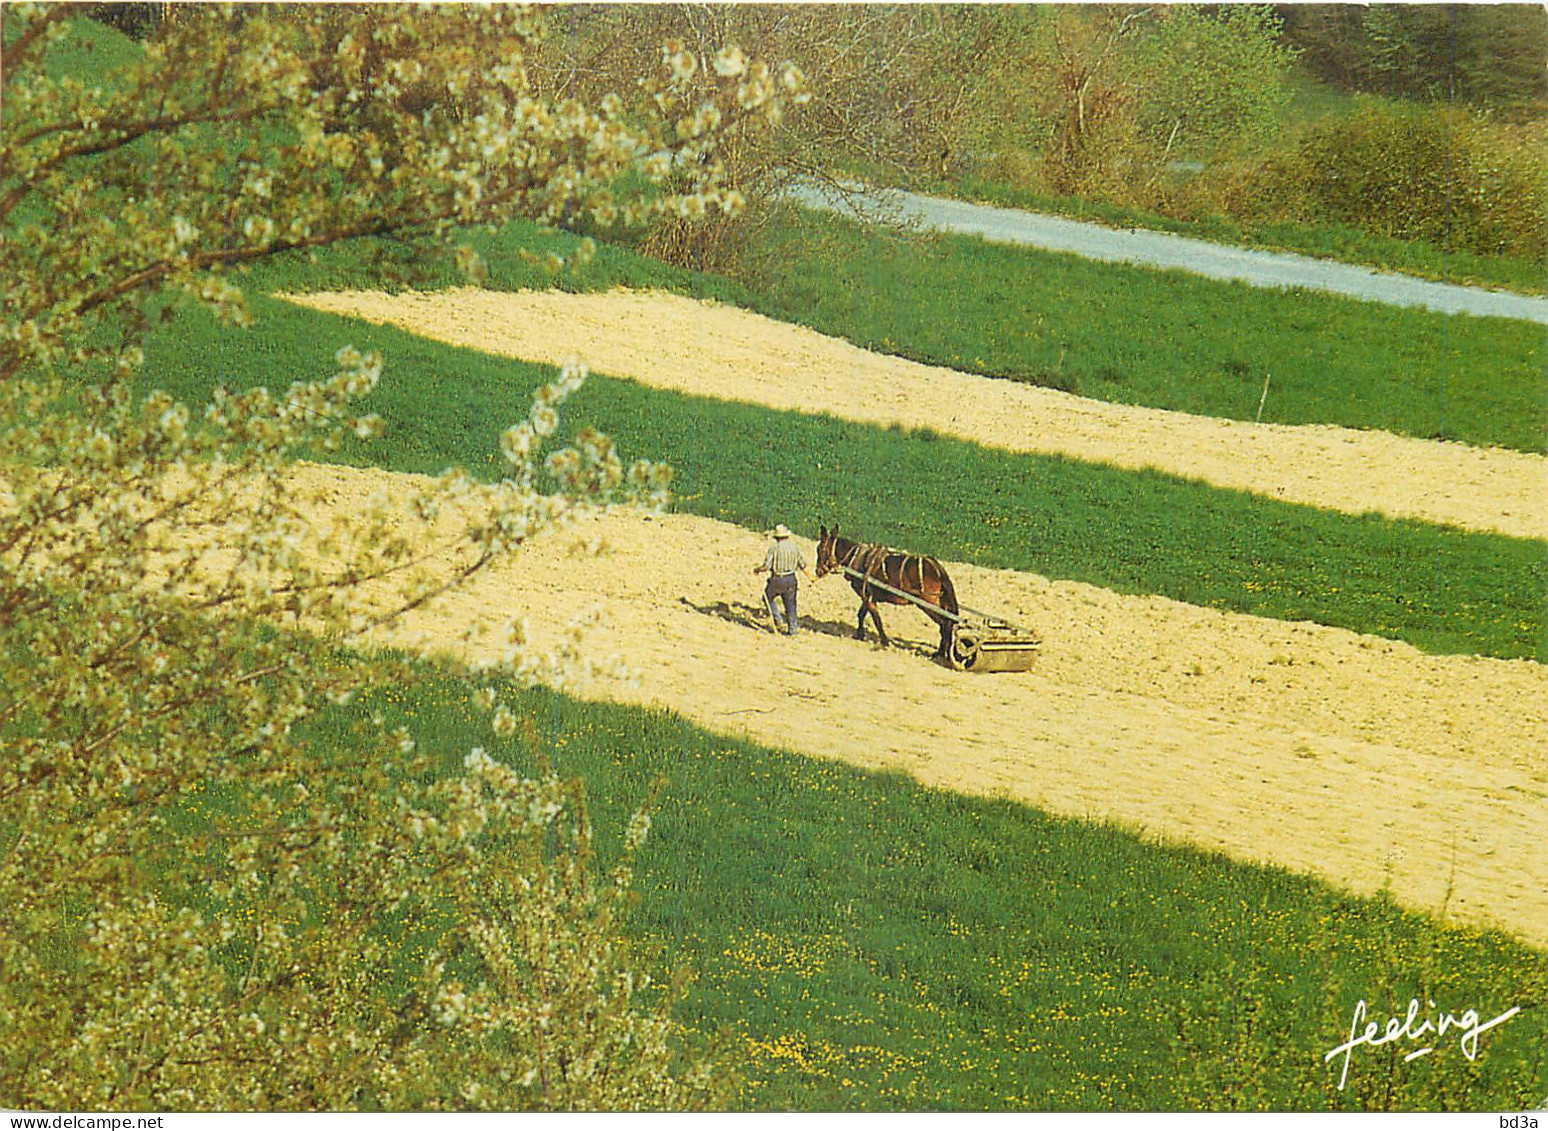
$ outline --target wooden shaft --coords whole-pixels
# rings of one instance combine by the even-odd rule
[[[924,609],[932,610],[946,617],[957,624],[964,623],[968,619],[960,614],[966,613],[985,621],[1000,625],[1021,633],[1031,635],[1024,628],[996,615],[959,604],[960,613],[955,614],[929,602],[914,594],[895,588],[872,576],[840,564],[837,568],[846,574],[889,593],[899,596]]]

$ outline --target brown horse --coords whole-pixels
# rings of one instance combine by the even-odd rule
[[[947,613],[956,614],[959,610],[953,585],[939,561],[929,556],[905,554],[878,544],[857,543],[840,536],[836,525],[831,531],[823,525],[817,549],[816,578],[843,566],[862,574],[861,578],[845,575],[861,601],[855,635],[856,639],[865,639],[865,617],[870,614],[883,645],[890,644],[877,609],[877,603],[906,604],[906,599],[869,584],[868,579],[874,579],[900,591],[911,594]],[[941,635],[937,657],[945,657],[949,652],[954,620],[927,607],[919,607],[939,625]]]

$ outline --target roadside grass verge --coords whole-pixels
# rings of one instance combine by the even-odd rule
[[[1186,221],[1148,210],[1038,192],[1005,182],[981,177],[967,177],[955,181],[933,180],[910,186],[911,190],[968,201],[1062,216],[1118,228],[1134,228],[1163,232],[1258,250],[1294,253],[1456,284],[1505,289],[1525,294],[1548,294],[1548,273],[1542,263],[1510,256],[1485,256],[1449,250],[1421,241],[1397,239],[1334,223],[1248,222],[1215,213]]]
[[[1212,853],[1153,843],[1133,830],[1050,817],[1023,806],[927,789],[899,775],[877,774],[711,735],[669,713],[576,701],[548,691],[502,688],[501,696],[529,723],[554,771],[586,781],[602,862],[616,857],[628,817],[664,779],[635,883],[639,898],[627,927],[640,961],[657,979],[686,966],[698,977],[678,1015],[700,1039],[722,1040],[746,1077],[740,1101],[749,1110],[827,1109],[1519,1108],[1535,1103],[1548,1043],[1548,1019],[1537,1006],[1548,992],[1548,958],[1499,934],[1455,927],[1276,868],[1239,864]],[[498,739],[470,701],[477,685],[451,664],[418,692],[389,691],[319,719],[308,734],[319,766],[348,755],[352,720],[379,710],[445,756],[440,773],[455,774],[472,745],[535,774],[534,752],[518,739]],[[1385,1050],[1355,1049],[1345,1090],[1323,1055],[1346,1039],[1356,1000],[1367,1000],[1375,1018],[1404,1014],[1411,997],[1457,1014],[1475,1007],[1485,1019],[1520,1004],[1525,1012],[1483,1038],[1478,1060],[1466,1062],[1454,1036],[1412,1065]],[[392,925],[403,952],[379,977],[389,998],[406,990],[418,954],[445,928],[431,917]]]
[[[1548,408],[1544,375],[1548,354],[1543,327],[1511,320],[1435,314],[1309,292],[1280,292],[1163,271],[1086,261],[1075,256],[994,245],[969,236],[887,236],[838,217],[794,212],[770,232],[759,253],[758,310],[873,349],[951,368],[1059,388],[1091,398],[1235,419],[1255,419],[1266,375],[1271,383],[1261,419],[1277,423],[1323,423],[1542,452],[1548,447]]]
[[[820,523],[838,522],[856,535],[939,556],[1286,620],[1308,620],[1402,640],[1429,651],[1548,660],[1543,598],[1548,591],[1548,544],[1372,515],[1352,516],[1269,500],[1153,472],[1133,472],[1056,457],[1004,453],[923,431],[912,433],[650,389],[633,382],[595,376],[569,406],[569,427],[593,424],[613,433],[626,455],[664,459],[677,467],[678,508],[756,529],[781,521],[810,536]],[[201,404],[217,380],[241,388],[327,372],[333,349],[347,342],[384,352],[387,376],[369,406],[389,423],[385,439],[341,453],[341,461],[430,474],[456,462],[482,478],[499,475],[496,432],[525,412],[533,388],[551,378],[550,370],[257,296],[260,332],[225,332],[196,310],[159,331],[150,343],[145,382]]]

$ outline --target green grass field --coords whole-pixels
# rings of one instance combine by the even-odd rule
[[[1285,872],[1151,841],[1131,830],[1067,820],[714,736],[665,713],[577,702],[547,691],[505,692],[533,722],[554,767],[587,781],[605,858],[658,776],[667,782],[640,866],[630,935],[658,975],[685,964],[699,973],[681,1016],[702,1039],[722,1038],[747,1077],[740,1101],[751,1110],[1522,1108],[1542,1103],[1548,1059],[1548,955],[1494,934],[1455,928]],[[1545,658],[1546,544],[1288,506],[1166,477],[990,451],[959,442],[680,396],[596,376],[574,403],[570,424],[604,424],[635,454],[674,462],[682,507],[750,526],[828,521],[940,555],[1283,617],[1307,617],[1451,651]],[[1515,326],[1387,312],[1305,296],[1273,296],[1015,251],[1002,257],[968,241],[903,242],[862,236],[838,223],[796,219],[779,231],[760,290],[668,270],[608,247],[579,286],[665,286],[803,319],[854,341],[982,372],[1225,416],[1251,415],[1265,367],[1285,390],[1265,419],[1307,418],[1543,449],[1542,340]],[[389,418],[388,439],[346,458],[404,471],[492,470],[497,429],[521,414],[547,371],[288,306],[258,295],[259,330],[232,334],[195,311],[157,332],[144,380],[197,401],[217,382],[240,388],[326,375],[338,344],[383,349],[388,373],[370,408]],[[456,768],[471,745],[526,766],[530,751],[494,737],[469,703],[473,682],[445,667],[424,694],[388,694],[319,717],[309,732],[319,774],[348,750],[350,712],[383,711]],[[1356,1053],[1344,1091],[1323,1055],[1345,1037],[1355,1000],[1401,1015],[1411,996],[1487,1017],[1519,1004],[1523,1014],[1485,1037],[1475,1062],[1450,1038],[1433,1055],[1405,1065],[1400,1045]],[[405,265],[374,244],[266,268],[250,277],[259,290],[393,284]],[[517,227],[480,241],[501,287],[544,284],[514,249],[574,241]],[[407,951],[434,925],[398,924]]]
[[[1543,397],[1548,348],[1542,326],[1501,319],[1438,315],[1309,292],[1281,292],[992,244],[968,237],[888,235],[830,216],[788,210],[744,257],[760,266],[743,284],[671,268],[605,245],[590,270],[560,285],[587,290],[653,287],[729,302],[882,352],[978,374],[1053,387],[1098,399],[1235,419],[1256,419],[1268,376],[1264,422],[1332,424],[1540,452],[1548,449],[1548,398]],[[261,289],[298,291],[389,285],[403,270],[391,250],[368,244],[310,265],[296,261],[268,266],[252,280]],[[551,285],[552,279],[516,254],[522,243],[562,252],[575,246],[575,237],[515,225],[503,232],[470,236],[491,266],[490,287],[506,289]],[[449,262],[429,274],[430,285],[460,283]]]
[[[611,431],[629,455],[665,459],[677,467],[679,507],[756,529],[783,520],[808,533],[833,520],[865,536],[952,559],[1085,581],[1127,593],[1155,593],[1194,603],[1294,620],[1306,619],[1407,641],[1427,650],[1542,659],[1548,655],[1541,594],[1548,591],[1548,547],[1541,542],[1291,505],[1150,472],[1128,472],[1056,457],[1010,454],[922,432],[913,434],[649,389],[632,382],[595,377],[571,405],[572,426],[591,423]],[[249,334],[226,333],[196,312],[158,333],[150,348],[146,382],[198,401],[218,379],[238,388],[323,371],[337,345],[382,349],[389,367],[371,406],[390,423],[386,439],[346,458],[427,474],[457,462],[477,474],[498,475],[495,432],[524,411],[532,388],[548,379],[548,370],[259,297],[260,331]]]
[[[738,1104],[750,1110],[827,1110],[1520,1108],[1535,1101],[1548,1051],[1548,1015],[1535,1008],[1483,1039],[1484,1055],[1469,1064],[1453,1039],[1414,1065],[1360,1049],[1344,1089],[1322,1055],[1342,1041],[1356,1000],[1399,1015],[1413,996],[1492,1017],[1516,1004],[1538,1005],[1548,993],[1548,957],[1489,932],[1439,926],[1382,898],[1357,898],[1310,879],[1152,840],[1122,828],[1049,817],[1023,806],[927,789],[899,775],[872,773],[715,736],[666,713],[578,702],[545,690],[500,692],[531,724],[554,771],[586,781],[602,861],[615,857],[628,816],[664,782],[637,875],[629,929],[639,960],[658,980],[686,968],[696,979],[679,1015],[697,1040],[719,1042],[744,1076]],[[324,714],[306,728],[317,771],[348,752],[353,722],[379,710],[444,755],[440,774],[460,774],[462,754],[475,744],[527,771],[539,770],[524,740],[498,740],[470,701],[474,685],[453,667],[442,667],[421,690],[388,692]],[[193,794],[170,812],[173,829],[241,814],[229,799]],[[419,912],[388,927],[407,957],[436,944],[437,917]],[[407,991],[413,963],[378,976],[388,997]]]
[[[1150,211],[1072,197],[1052,196],[991,179],[969,177],[955,182],[937,181],[917,186],[918,190],[959,199],[1063,216],[1117,228],[1138,228],[1262,250],[1295,253],[1451,283],[1503,289],[1530,294],[1548,294],[1548,272],[1541,263],[1507,256],[1482,256],[1466,252],[1450,251],[1419,241],[1392,238],[1338,224],[1246,223],[1216,214],[1185,221]]]

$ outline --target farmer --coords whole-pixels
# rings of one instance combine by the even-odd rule
[[[762,565],[753,569],[754,575],[768,571],[770,576],[765,589],[765,601],[778,631],[782,631],[793,637],[798,632],[797,609],[798,570],[812,580],[804,555],[792,539],[791,531],[784,524],[778,524],[773,532],[774,542],[768,551]],[[776,605],[776,599],[783,603],[783,619]]]

